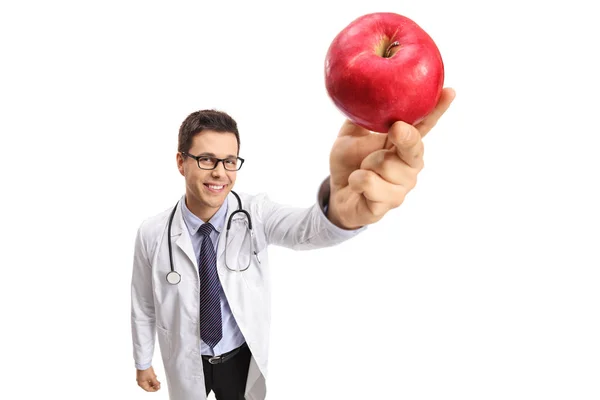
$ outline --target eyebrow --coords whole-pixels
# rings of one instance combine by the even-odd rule
[[[204,152],[198,155],[199,156],[208,156],[215,157],[217,156],[213,153],[209,152]],[[226,156],[224,157],[226,158],[235,158],[238,156],[230,154]]]

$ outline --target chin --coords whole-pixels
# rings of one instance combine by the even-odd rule
[[[216,193],[207,189],[204,185],[201,189],[201,194],[200,198],[206,203],[212,207],[219,207],[225,200],[230,191],[230,185],[226,185],[221,191]]]

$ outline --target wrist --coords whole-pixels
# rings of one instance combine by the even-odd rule
[[[328,177],[321,183],[318,194],[318,203],[326,218],[334,225],[341,229],[348,230],[360,229],[362,226],[358,225],[354,225],[344,220],[342,215],[339,211],[339,205],[343,202],[337,200],[338,196],[337,190],[332,190],[331,177]]]
[[[337,207],[335,206],[334,195],[330,196],[330,202],[328,208],[326,216],[331,223],[340,228],[346,230],[355,230],[363,227],[359,225],[354,225],[344,220],[343,215],[339,212]]]

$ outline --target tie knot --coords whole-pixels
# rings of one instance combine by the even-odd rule
[[[210,235],[210,234],[214,228],[211,223],[203,223],[205,224],[201,225],[198,231],[202,236],[206,236]]]

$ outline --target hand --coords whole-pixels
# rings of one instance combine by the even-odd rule
[[[148,392],[157,392],[160,388],[160,383],[157,379],[157,377],[154,372],[153,367],[149,367],[148,369],[144,370],[136,370],[136,380],[139,386],[143,389]]]
[[[394,123],[387,134],[372,133],[348,120],[344,123],[330,153],[330,184],[331,188],[328,212],[328,218],[337,226],[347,229],[355,229],[378,221],[391,209],[398,207],[402,204],[408,192],[415,187],[418,173],[424,168],[423,158],[424,148],[422,139],[435,125],[451,104],[455,96],[454,89],[445,88],[435,109],[419,123],[414,126],[400,121]]]

